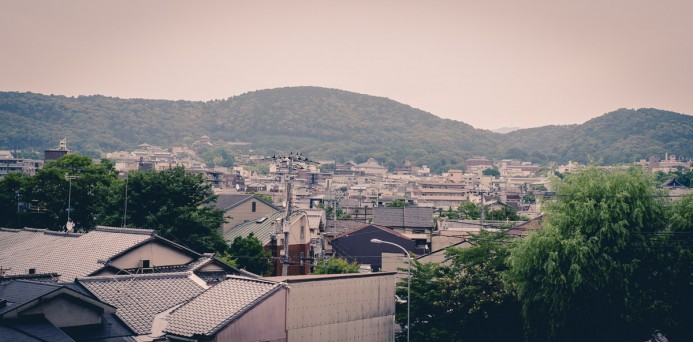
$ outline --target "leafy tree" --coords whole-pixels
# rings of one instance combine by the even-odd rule
[[[464,202],[458,207],[458,211],[462,213],[463,214],[465,219],[474,220],[476,220],[480,218],[480,213],[479,206],[476,204],[472,202]]]
[[[536,196],[533,194],[535,193],[528,193],[523,196],[523,202],[526,203],[535,203],[536,201]]]
[[[216,166],[229,167],[233,167],[234,161],[233,152],[229,148],[225,147],[216,147],[202,146],[197,149],[198,155],[203,159],[208,166],[212,167]]]
[[[243,166],[245,170],[263,175],[268,175],[270,170],[268,164],[258,164],[254,165],[247,165]]]
[[[658,294],[662,289],[656,281],[656,275],[669,267],[658,262],[657,234],[665,228],[665,213],[663,203],[652,179],[639,168],[624,172],[590,168],[576,174],[567,174],[563,182],[555,184],[557,195],[555,202],[547,206],[542,229],[520,242],[511,253],[508,278],[516,288],[522,307],[527,339],[533,341],[634,340],[650,335],[652,328],[673,326],[666,319],[673,319],[668,309],[669,303],[661,303],[662,297]]]
[[[459,220],[460,218],[460,212],[449,207],[446,211],[442,211],[442,208],[440,208],[440,212],[439,216],[442,217],[446,217],[452,220]]]
[[[402,199],[396,199],[387,204],[387,207],[405,207],[409,205],[410,204],[406,201]]]
[[[269,275],[271,270],[271,255],[269,251],[265,249],[260,240],[255,237],[253,233],[251,233],[246,237],[236,237],[229,248],[229,253],[236,261],[237,266],[250,272],[260,275]]]
[[[493,341],[515,341],[521,339],[522,325],[519,303],[515,296],[513,288],[503,281],[502,274],[507,268],[505,261],[509,253],[504,234],[483,232],[474,237],[474,245],[468,248],[449,248],[446,252],[446,258],[450,260],[450,265],[429,263],[425,264],[417,262],[413,264],[411,284],[411,339],[415,341],[453,341],[470,340]],[[406,326],[406,304],[398,304],[397,322]],[[397,293],[402,299],[407,297],[407,284],[404,280],[398,283]],[[406,329],[398,336],[402,341],[406,335]]]
[[[224,222],[223,211],[213,206],[216,197],[212,191],[211,185],[205,181],[201,175],[188,173],[181,166],[159,172],[149,171],[131,172],[126,179],[121,179],[110,188],[109,195],[102,208],[103,215],[99,219],[100,223],[106,225],[121,226],[123,222],[125,195],[125,189],[127,185],[127,210],[126,225],[132,227],[156,229],[161,236],[182,244],[198,252],[223,252],[228,246],[218,230]]]
[[[693,315],[693,307],[689,304],[693,302],[693,194],[673,202],[669,209],[669,227],[662,233],[658,250],[660,261],[654,277],[654,286],[650,286],[650,291],[657,295],[658,300],[657,305],[658,310],[653,310],[651,320],[659,324],[659,329],[663,330],[672,341],[681,340],[693,340],[693,334],[688,323]]]
[[[22,228],[22,216],[27,215],[26,205],[31,204],[28,203],[21,207],[19,203],[24,203],[25,198],[23,190],[25,189],[29,177],[21,173],[10,173],[0,180],[0,227],[5,227]]]
[[[485,210],[485,218],[490,220],[507,221],[505,220],[513,221],[528,220],[528,218],[524,216],[518,214],[517,210],[509,206],[505,205],[501,207],[501,208],[489,211],[486,207]]]
[[[24,202],[31,206],[27,212],[22,218],[25,226],[55,230],[64,229],[67,221],[69,207],[71,207],[70,218],[75,223],[75,229],[91,230],[95,225],[99,214],[99,206],[105,194],[112,183],[116,181],[117,174],[113,163],[105,159],[98,163],[94,163],[90,157],[74,154],[69,154],[59,159],[48,162],[33,176],[24,179],[20,193]],[[71,177],[71,181],[66,178]]]
[[[332,257],[328,259],[317,263],[314,268],[313,274],[334,274],[355,273],[359,273],[359,266],[357,262],[349,263],[345,258]]]
[[[483,175],[488,176],[492,176],[497,178],[500,177],[500,172],[498,169],[494,168],[487,168],[482,171],[482,173]]]

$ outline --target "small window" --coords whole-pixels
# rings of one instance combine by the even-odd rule
[[[305,226],[301,226],[300,235],[300,239],[304,239],[305,237]]]
[[[34,268],[29,268],[28,270],[28,274],[36,274],[36,269]]]
[[[150,260],[143,260],[141,261],[142,263],[142,268],[150,268]]]
[[[256,202],[252,202],[252,212],[256,212]]]

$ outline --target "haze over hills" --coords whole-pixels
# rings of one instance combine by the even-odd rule
[[[537,162],[574,160],[584,162],[601,158],[608,163],[625,162],[667,153],[690,157],[693,150],[693,117],[656,109],[620,109],[579,125],[549,126],[519,130],[504,134],[474,128],[462,122],[440,118],[434,115],[388,99],[340,90],[314,87],[291,87],[250,92],[224,100],[202,102],[111,98],[103,96],[82,96],[75,98],[30,93],[0,92],[0,118],[4,123],[0,130],[0,149],[33,148],[39,150],[55,146],[60,138],[67,137],[71,148],[78,152],[96,156],[104,152],[134,148],[138,144],[146,143],[164,146],[179,142],[190,142],[205,134],[215,140],[252,142],[254,151],[267,153],[301,151],[315,158],[353,159],[360,162],[372,156],[392,168],[407,158],[418,164],[426,164],[437,171],[460,167],[465,158],[478,155],[496,158],[520,158]]]

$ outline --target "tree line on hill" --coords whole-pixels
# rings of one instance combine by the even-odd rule
[[[440,118],[428,113],[388,99],[338,90],[313,87],[293,87],[256,91],[227,99],[204,102],[122,99],[100,96],[82,96],[75,98],[27,93],[0,92],[0,117],[5,123],[0,129],[0,148],[40,151],[66,137],[75,151],[95,157],[117,150],[131,150],[142,143],[166,146],[176,143],[191,143],[204,134],[216,141],[239,141],[250,142],[255,153],[269,154],[278,150],[302,151],[315,159],[334,159],[341,162],[351,159],[361,163],[371,157],[392,169],[407,159],[418,165],[426,164],[436,173],[463,168],[465,159],[479,155],[497,159],[512,158],[540,163],[602,160],[606,163],[627,163],[667,152],[685,157],[693,148],[693,117],[655,109],[621,109],[578,125],[540,127],[500,134],[474,128],[462,122]],[[220,151],[208,160],[217,159],[218,164],[228,163]]]

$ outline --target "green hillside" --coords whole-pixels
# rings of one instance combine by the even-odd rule
[[[216,140],[252,142],[254,151],[267,153],[301,151],[315,158],[353,159],[360,162],[371,156],[392,167],[408,158],[419,164],[427,164],[437,171],[462,166],[463,159],[476,155],[498,158],[518,157],[538,161],[585,161],[602,157],[609,162],[625,162],[655,154],[673,153],[679,155],[690,155],[692,150],[693,117],[654,109],[618,110],[580,125],[539,127],[502,134],[476,129],[466,123],[440,118],[428,113],[388,99],[339,90],[313,87],[293,87],[255,91],[223,100],[202,102],[132,99],[121,99],[102,96],[67,97],[29,93],[0,92],[0,149],[41,149],[56,146],[60,138],[67,137],[70,148],[96,157],[103,152],[133,148],[142,143],[166,146],[178,142],[189,142],[205,134]]]

